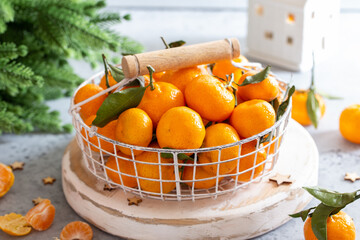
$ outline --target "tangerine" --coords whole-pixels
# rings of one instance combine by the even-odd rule
[[[344,212],[343,211],[339,211],[338,213],[330,216],[327,220],[327,239],[330,240],[355,240],[356,238],[355,234],[356,236],[355,226],[353,221],[351,217]],[[304,225],[304,234],[305,240],[318,240],[313,232],[311,225],[311,218],[309,217],[306,221]]]
[[[248,154],[250,154],[250,155],[243,157],[240,158],[239,167],[238,169],[237,165],[231,173],[239,175],[238,176],[237,178],[236,175],[232,176],[233,179],[238,181],[247,182],[259,176],[262,172],[263,171],[266,158],[267,155],[265,149],[261,149],[262,145],[259,146],[259,150],[255,154],[256,148],[256,141],[252,141],[241,145],[241,154],[242,156]],[[255,166],[259,164],[259,166],[255,167]],[[255,155],[256,157],[256,163],[255,160]],[[251,170],[250,170],[251,168],[255,168]],[[249,153],[255,152],[252,154]],[[247,170],[249,170],[249,171],[245,172]]]
[[[186,166],[183,171],[182,179],[185,180],[193,180],[185,183],[186,184],[192,188],[193,184],[195,189],[207,189],[216,186],[217,180],[217,178],[210,178],[216,176],[216,174],[210,173],[207,171],[201,166]],[[222,181],[223,177],[218,177],[218,181],[219,183]],[[196,168],[195,177],[194,174],[194,168]]]
[[[141,109],[137,108],[131,108],[121,113],[118,119],[116,128],[115,133],[116,140],[124,143],[138,146],[147,147],[150,143],[152,139],[153,125],[151,119],[146,112]],[[127,155],[132,155],[130,148],[118,146],[118,149],[123,153]],[[137,150],[133,150],[134,156],[139,154],[143,151]]]
[[[48,229],[51,225],[54,219],[55,215],[55,207],[52,205],[50,200],[46,199],[40,202],[40,203],[29,210],[25,217],[27,222],[36,230],[41,231]]]
[[[184,93],[185,91],[186,86],[194,79],[198,76],[201,75],[207,75],[208,73],[204,66],[194,66],[196,67],[192,67],[180,69],[175,71],[171,71],[171,70],[165,72],[158,80],[160,82],[167,82],[172,84],[176,86],[180,91]]]
[[[88,138],[89,140],[93,145],[90,144],[90,147],[93,151],[100,152],[100,148],[105,151],[110,153],[114,153],[114,147],[112,143],[104,140],[96,136],[90,137],[88,133]],[[110,139],[116,140],[115,139],[115,130],[117,125],[117,121],[113,120],[103,127],[102,128],[98,127],[97,132],[97,133],[102,135]],[[88,126],[91,127],[92,122],[93,122],[97,115],[93,115],[89,117],[83,122]],[[86,139],[85,129],[81,129],[83,130],[81,132],[85,139]],[[99,144],[100,141],[100,146]]]
[[[235,98],[233,93],[225,87],[225,86],[221,81],[214,77],[210,75],[200,75],[188,84],[185,91],[185,97],[187,105],[194,110],[198,112],[200,116],[210,121],[220,122],[226,120],[231,114],[235,106]]]
[[[105,169],[108,177],[114,182],[118,184],[133,188],[133,187],[137,187],[137,181],[135,177],[130,177],[135,176],[135,172],[134,165],[130,160],[119,158],[116,159],[114,156],[110,156],[107,161],[106,164],[106,168]],[[118,156],[125,158],[129,157],[121,153],[118,153]],[[121,180],[118,172],[122,173],[121,176]],[[128,175],[132,175],[131,176],[126,176]]]
[[[307,107],[308,90],[296,90],[293,95],[292,98],[292,112],[291,117],[296,121],[302,125],[307,126],[312,124],[308,114]],[[325,113],[326,107],[323,99],[320,95],[316,94],[315,97],[318,100],[321,114],[321,118]]]
[[[225,59],[227,60],[221,60],[217,62],[216,61],[212,70],[213,75],[223,79],[226,79],[226,75],[231,75],[233,72],[234,76],[234,82],[238,83],[239,80],[243,74],[243,70],[236,67],[232,65],[231,60]],[[248,60],[242,55],[238,58],[231,59],[235,62],[239,63],[244,62],[248,62]]]
[[[200,115],[193,110],[187,107],[181,106],[183,107],[178,107],[172,108],[165,113],[161,118],[159,122],[156,130],[156,134],[158,142],[161,148],[167,147],[177,149],[191,149],[200,148],[204,139],[205,135],[205,128],[202,121]]]
[[[344,138],[351,142],[355,143],[360,144],[360,104],[354,104],[349,106],[343,110],[340,116],[339,122],[339,126],[340,132]]]
[[[268,77],[259,83],[244,85],[246,86],[238,86],[237,93],[238,98],[247,101],[247,100],[260,99],[264,100],[268,102],[269,102],[278,97],[280,93],[280,89],[278,81],[273,77],[272,76],[268,76]],[[252,76],[258,73],[257,71],[249,71],[242,75],[238,83],[241,85],[247,76]]]
[[[185,102],[183,94],[180,90],[171,83],[163,82],[159,82],[157,83],[153,83],[154,89],[152,89],[149,87],[146,89],[143,97],[138,107],[146,112],[152,120],[155,129],[162,115],[168,110],[174,107],[183,106],[185,105]]]
[[[156,152],[145,152],[135,157],[138,162],[136,164],[138,176],[146,178],[150,178],[148,179],[139,179],[141,189],[150,192],[158,193],[162,193],[166,194],[174,189],[176,185],[175,180],[174,165],[161,165],[161,172],[159,169],[159,165],[152,164],[150,163],[165,164],[169,164],[173,163],[172,159],[167,159],[163,158]],[[159,145],[156,143],[151,143],[149,147],[155,148],[159,148]],[[173,180],[173,182],[163,182],[163,180]],[[162,182],[149,180],[154,179],[160,180]],[[161,173],[161,179],[160,177],[160,171]]]
[[[14,213],[10,213],[3,216],[0,216],[0,229],[6,233],[13,236],[23,236],[28,234],[31,232],[31,228],[27,222],[25,217],[19,214]]]
[[[228,124],[222,123],[217,123],[219,124],[212,125],[206,129],[206,133],[204,141],[202,147],[211,147],[229,144],[240,141],[240,137],[234,128]],[[235,146],[222,149],[220,153],[220,162],[227,161],[223,163],[207,165],[202,166],[206,171],[212,174],[216,175],[219,167],[219,174],[225,174],[230,172],[236,167],[237,163],[237,159],[236,159],[239,155],[239,146]],[[219,163],[219,151],[215,150],[213,151],[200,153],[198,156],[199,163]],[[235,159],[232,161],[228,161],[226,160]]]
[[[100,107],[107,96],[108,95],[104,94],[94,99],[89,102],[82,105],[80,109],[80,115],[84,120],[92,115],[96,115],[97,112]],[[95,84],[87,84],[79,89],[76,93],[74,97],[74,103],[77,104],[99,93],[104,90],[104,89],[99,86]]]
[[[247,138],[257,134],[269,128],[274,125],[275,121],[275,112],[271,104],[263,100],[256,99],[254,100],[247,101],[238,105],[234,110],[230,118],[230,123],[237,131],[241,138]]]
[[[91,228],[87,223],[80,221],[75,221],[66,225],[62,230],[60,236],[60,240],[73,240],[77,239],[82,240],[91,240],[93,237],[93,232]]]
[[[9,191],[13,184],[15,178],[13,172],[11,168],[7,166],[2,163],[0,163],[0,198],[6,194]]]

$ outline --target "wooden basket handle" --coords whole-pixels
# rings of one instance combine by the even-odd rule
[[[147,66],[150,65],[154,68],[156,72],[160,72],[168,70],[173,70],[203,64],[207,64],[226,59],[232,59],[240,56],[240,42],[235,38],[216,41],[174,48],[125,56],[122,59],[122,68],[126,78],[134,78],[138,76],[148,74]]]

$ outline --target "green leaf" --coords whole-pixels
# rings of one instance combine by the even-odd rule
[[[117,119],[118,116],[124,111],[128,109],[137,107],[141,100],[147,87],[138,87],[136,88],[129,88],[122,91],[111,94],[106,98],[97,112],[96,117],[92,123],[94,125],[98,127],[104,127],[108,123],[113,120]]]
[[[193,161],[194,159],[187,155],[183,153],[179,153],[178,155],[178,159],[181,160],[191,160]],[[173,154],[171,153],[161,153],[161,157],[163,158],[170,159],[170,158],[172,159],[173,158]],[[162,149],[171,149],[173,148],[165,147]]]
[[[182,40],[177,41],[173,42],[172,42],[168,44],[170,48],[180,47],[186,44],[186,42]]]
[[[293,94],[295,91],[295,86],[291,86],[293,87],[288,87],[286,92],[285,97],[286,100],[281,103],[278,108],[276,116],[276,121],[280,119],[280,118],[285,112],[289,104],[290,99]]]
[[[313,196],[319,200],[324,204],[328,206],[335,207],[339,207],[343,208],[344,207],[348,204],[356,200],[356,195],[358,191],[347,193],[340,193],[338,192],[320,188],[316,186],[317,187],[305,187],[303,188],[307,191]]]
[[[327,220],[331,213],[335,210],[336,210],[336,207],[331,207],[321,203],[316,207],[312,215],[311,224],[312,229],[315,235],[318,240],[327,240]]]
[[[294,214],[289,214],[290,217],[296,218],[301,217],[301,218],[303,221],[304,222],[307,218],[311,210],[315,209],[317,207],[314,207],[310,208],[306,210],[304,210]]]
[[[310,89],[308,93],[306,105],[307,109],[307,112],[310,119],[315,128],[319,127],[318,126],[319,120],[321,116],[321,113],[319,103],[317,99],[316,98],[315,91],[312,89]]]
[[[122,70],[122,69],[119,68],[113,65],[108,63],[109,67],[110,67],[110,71],[112,76],[116,82],[119,82],[125,78],[125,76]]]
[[[273,107],[275,111],[275,114],[277,114],[280,104],[280,102],[278,98],[274,98],[276,99],[273,99],[270,103]]]
[[[316,92],[324,98],[331,100],[339,100],[344,99],[343,97],[332,95],[324,92],[317,89],[316,88]]]
[[[259,83],[266,79],[267,78],[271,68],[271,66],[267,66],[267,67],[258,73],[254,75],[251,76],[247,76],[243,82],[238,86],[246,86],[246,85]]]

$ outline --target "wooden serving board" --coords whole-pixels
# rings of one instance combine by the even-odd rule
[[[109,192],[103,190],[104,182],[97,179],[87,170],[79,147],[74,139],[67,148],[64,154],[62,165],[62,180],[64,193],[69,204],[78,214],[89,222],[106,232],[129,239],[217,239],[246,239],[260,235],[272,230],[285,223],[290,219],[288,215],[303,209],[311,201],[311,196],[303,190],[301,186],[311,186],[317,184],[318,176],[318,150],[312,138],[302,126],[291,119],[274,173],[289,174],[295,180],[294,184],[277,186],[266,177],[257,183],[250,184],[247,188],[238,190],[234,193],[222,195],[215,199],[205,199],[193,201],[164,201],[153,199],[145,199],[137,206],[128,206],[127,198],[135,196],[120,189]]]

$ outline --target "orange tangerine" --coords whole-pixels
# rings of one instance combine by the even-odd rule
[[[124,186],[131,187],[137,187],[137,181],[135,177],[131,177],[131,176],[135,176],[135,171],[133,162],[130,161],[125,159],[119,158],[116,159],[114,156],[110,156],[107,161],[105,165],[109,168],[105,168],[107,174],[110,179],[114,182],[118,184],[123,184]],[[119,152],[120,153],[116,153],[121,157],[126,158],[128,158],[128,156]],[[129,176],[121,174],[121,180],[120,178],[118,172],[117,174],[118,171],[125,174],[132,175],[130,176]]]
[[[55,215],[55,207],[52,205],[50,200],[46,199],[40,202],[40,203],[29,210],[25,217],[27,221],[34,229],[39,231],[43,231],[49,228],[51,225],[54,219]]]
[[[107,96],[106,94],[100,96],[81,106],[80,113],[79,111],[80,115],[84,120],[92,115],[96,115],[97,112],[100,107]],[[87,84],[78,90],[74,97],[74,103],[77,104],[99,93],[104,90],[104,89],[99,86],[95,84]]]
[[[80,221],[75,221],[66,225],[62,230],[60,236],[60,240],[73,240],[77,239],[82,240],[89,240],[93,239],[93,232],[91,228],[87,223]]]
[[[13,184],[15,178],[13,172],[11,168],[7,166],[2,163],[0,163],[0,198],[6,194],[9,191]]]

